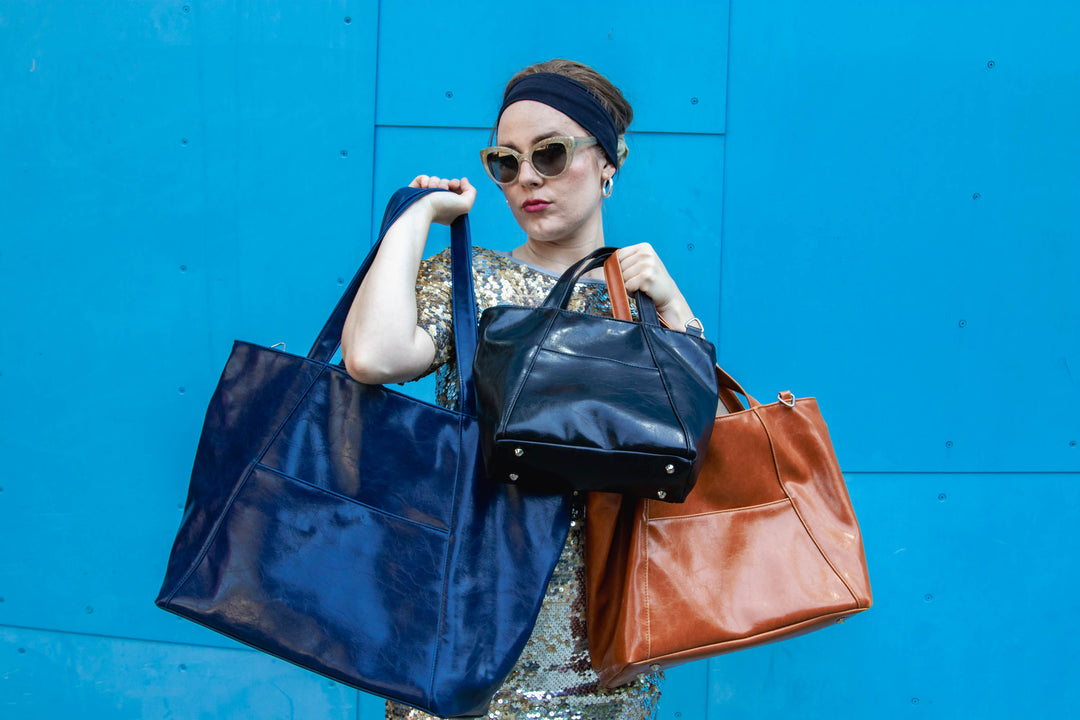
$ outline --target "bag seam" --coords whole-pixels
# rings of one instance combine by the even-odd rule
[[[510,400],[507,404],[497,430],[496,437],[503,434],[519,399],[527,380],[531,376],[541,348],[549,335],[558,313],[554,312],[548,321],[540,341],[533,349],[528,367],[522,375],[516,387]]]
[[[434,706],[435,700],[435,685],[442,646],[442,636],[447,612],[446,607],[448,600],[451,568],[450,567],[453,550],[452,545],[456,546],[458,535],[449,532],[444,558],[444,567],[439,618],[432,660],[430,682],[428,694]],[[460,508],[459,497],[464,452],[460,451],[457,455],[457,463],[453,488],[453,503],[450,520],[450,528],[454,528],[456,519]],[[463,412],[459,416],[458,429],[458,447],[463,449],[464,437],[465,416]]]
[[[282,478],[305,486],[325,494],[333,496],[371,511],[390,518],[431,530],[442,535],[449,535],[451,530],[441,528],[437,526],[387,511],[343,494],[320,486],[259,462],[255,462],[253,469],[262,469]]]
[[[275,431],[267,441],[254,460],[249,462],[241,479],[233,489],[224,507],[216,519],[210,532],[196,556],[182,577],[168,597],[166,603],[171,603],[175,596],[191,577],[204,559],[211,545],[216,541],[216,537],[225,519],[229,515],[237,497],[242,488],[246,485],[256,465],[260,464],[263,457],[273,443],[299,407],[310,393],[312,388],[325,373],[328,365],[308,358],[303,358],[307,361],[320,364],[321,368],[298,398],[286,416],[278,425]]]
[[[753,407],[756,416],[764,429],[770,444],[776,475],[781,487],[791,503],[791,506],[808,536],[836,577],[845,587],[850,594],[856,608],[864,608],[851,586],[838,570],[830,557],[818,541],[787,489],[784,478],[779,468],[775,446],[771,432],[759,413],[759,409],[764,406]]]
[[[697,459],[697,452],[689,432],[672,396],[666,377],[658,361],[645,323],[641,323],[642,333],[654,364],[656,368],[673,414],[680,426],[683,436],[688,459]],[[689,476],[686,481],[692,487]]]
[[[546,352],[574,358],[593,360],[603,362],[610,362],[637,369],[646,370],[659,373],[657,367],[652,367],[630,363],[613,358],[594,356],[585,354],[571,353],[541,346],[538,346],[538,351]],[[602,319],[608,320],[607,317]]]
[[[697,513],[663,517],[646,518],[646,522],[650,524],[681,520],[689,518],[704,517],[719,515],[766,508],[775,505],[792,505],[793,503],[789,497],[783,498],[753,505],[717,510],[705,511]]]

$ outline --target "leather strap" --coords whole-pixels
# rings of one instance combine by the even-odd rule
[[[612,307],[613,318],[623,320],[631,320],[630,308],[624,279],[617,255],[612,253],[604,263],[604,272]],[[741,385],[717,365],[716,370],[718,381],[718,399],[731,414],[746,409],[738,398],[736,393],[743,395],[751,407],[761,405],[740,386]],[[660,317],[661,324],[670,329],[669,325]]]
[[[477,343],[478,325],[473,284],[471,242],[467,215],[462,215],[451,224],[452,312],[456,357],[469,359],[458,364],[460,411],[468,415],[476,415],[472,362]],[[397,219],[414,203],[425,195],[435,192],[449,192],[441,189],[421,189],[405,187],[398,190],[391,198],[385,211],[378,237],[357,272],[351,280],[312,346],[307,357],[320,363],[329,363],[339,348],[345,320],[364,277],[372,265],[385,234]]]
[[[623,277],[617,253],[612,253],[604,263],[604,274],[609,294],[613,318],[624,320],[631,320],[631,311]]]

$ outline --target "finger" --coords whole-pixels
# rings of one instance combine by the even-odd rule
[[[426,180],[427,176],[422,175],[418,175],[409,183],[409,187],[418,188],[423,188]]]
[[[475,187],[470,182],[467,177],[461,177],[461,186],[462,194],[471,198],[475,198],[477,191]]]

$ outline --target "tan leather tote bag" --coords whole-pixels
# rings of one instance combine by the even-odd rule
[[[698,483],[684,503],[667,503],[610,493],[590,493],[587,501],[586,534],[587,630],[592,664],[604,686],[614,687],[634,680],[638,674],[795,636],[838,623],[872,606],[872,597],[861,534],[825,423],[814,398],[794,398],[790,392],[781,392],[776,403],[761,405],[718,367],[719,398],[727,412],[717,416]],[[735,393],[745,396],[749,406],[744,408]]]

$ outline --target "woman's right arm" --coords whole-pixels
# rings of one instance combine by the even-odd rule
[[[431,193],[420,198],[397,219],[384,236],[381,247],[357,293],[344,324],[341,347],[345,368],[354,379],[367,384],[385,384],[413,379],[428,369],[435,355],[434,343],[428,333],[417,325],[416,279],[431,222],[449,225],[454,219],[470,210],[477,194],[467,179],[445,179],[422,175],[411,181],[410,187],[447,189],[449,193]]]

